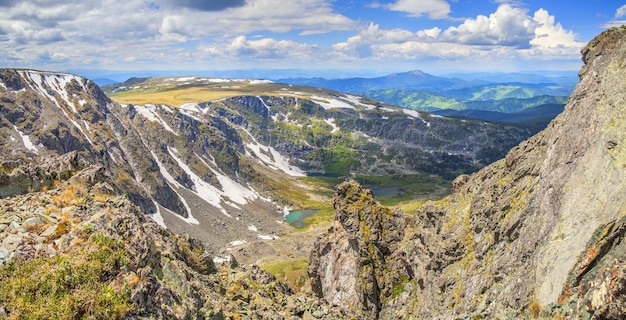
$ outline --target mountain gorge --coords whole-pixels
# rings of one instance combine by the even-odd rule
[[[544,131],[522,142],[530,133],[522,128],[466,119],[454,119],[396,107],[350,94],[257,80],[184,77],[134,79],[102,90],[87,79],[63,73],[16,69],[0,70],[0,245],[0,315],[10,317],[178,318],[240,319],[245,318],[381,318],[385,319],[512,318],[623,318],[625,311],[624,237],[626,144],[624,61],[626,27],[605,31],[585,47],[580,80],[563,111]],[[237,265],[237,247],[246,243],[256,252],[267,242],[306,237],[281,222],[286,211],[325,201],[331,193],[334,213],[310,247],[305,280],[295,289],[252,264]],[[409,212],[381,205],[371,192],[353,180],[340,183],[333,192],[312,175],[334,179],[393,176],[400,180],[413,175],[452,179],[452,194],[442,199],[420,202]]]

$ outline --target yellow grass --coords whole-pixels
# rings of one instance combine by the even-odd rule
[[[109,94],[109,97],[115,101],[122,104],[134,104],[138,105],[151,104],[164,104],[172,106],[179,106],[186,103],[212,101],[230,97],[246,95],[268,95],[275,96],[294,95],[287,92],[278,91],[277,87],[258,85],[243,85],[230,88],[205,86],[199,87],[169,88],[160,90],[151,90],[143,91],[139,90],[123,91]]]

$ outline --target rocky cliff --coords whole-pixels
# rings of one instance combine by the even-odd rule
[[[470,176],[461,176],[455,180],[452,195],[440,201],[426,203],[414,213],[407,215],[404,222],[369,200],[369,194],[357,190],[353,185],[340,185],[338,197],[344,197],[344,205],[336,205],[335,224],[317,244],[311,259],[310,274],[320,294],[333,304],[347,306],[365,316],[377,315],[382,318],[446,319],[476,317],[499,318],[542,317],[616,319],[626,316],[623,303],[625,299],[623,271],[626,253],[623,241],[626,210],[626,102],[624,73],[626,64],[626,27],[609,29],[591,41],[582,51],[585,65],[580,72],[580,81],[562,113],[543,131],[512,149],[504,158]],[[392,230],[397,230],[392,238],[387,234]],[[389,229],[380,227],[384,220]],[[341,286],[339,280],[351,284]],[[407,268],[400,268],[404,260]]]

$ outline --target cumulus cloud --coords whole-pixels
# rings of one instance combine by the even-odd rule
[[[475,19],[467,19],[464,23],[457,27],[451,27],[444,32],[441,40],[472,45],[499,45],[512,46],[522,48],[528,47],[530,42],[534,37],[534,30],[538,27],[538,22],[534,20],[526,14],[526,10],[518,8],[514,8],[507,4],[498,7],[496,12],[488,16],[480,15]]]
[[[443,19],[448,18],[448,14],[450,13],[450,6],[448,2],[444,0],[396,0],[394,3],[384,4],[375,3],[371,5],[374,7],[381,7],[390,10],[404,12],[413,17],[419,17],[426,15],[431,19]]]
[[[623,5],[617,9],[615,14],[615,18],[621,18],[626,16],[626,5]]]
[[[334,0],[222,0],[212,1],[190,0],[74,0],[0,0],[0,65],[46,66],[69,61],[74,65],[99,65],[106,68],[118,65],[132,66],[170,64],[175,61],[177,66],[229,62],[236,66],[244,63],[258,61],[269,64],[299,66],[304,62],[332,63],[332,59],[359,62],[422,59],[433,57],[448,59],[508,59],[517,57],[550,56],[575,56],[582,46],[571,31],[565,30],[546,10],[538,10],[532,15],[507,0],[493,0],[502,3],[494,13],[469,19],[447,28],[436,27],[419,30],[396,28],[385,28],[376,23],[365,23],[354,20],[333,9]],[[386,0],[384,4],[374,4],[380,9],[404,12],[410,16],[449,20],[450,5],[444,0]],[[303,36],[332,32],[336,41],[325,46],[312,44],[320,38]]]
[[[494,64],[499,63],[506,65],[507,61],[513,61],[521,59],[577,59],[584,43],[577,41],[574,33],[565,29],[545,9],[539,9],[531,17],[526,10],[514,7],[504,2],[496,11],[488,16],[480,15],[475,18],[469,19],[457,26],[452,26],[444,30],[436,28],[422,30],[415,32],[399,29],[388,30],[371,23],[358,34],[332,46],[334,51],[344,59],[376,59],[382,61],[391,60],[438,59],[451,62],[472,60],[472,63]]]
[[[315,57],[319,50],[316,46],[288,40],[278,40],[270,38],[265,38],[253,40],[249,40],[246,36],[241,35],[236,37],[229,42],[217,44],[207,45],[199,48],[208,57],[227,57],[234,60],[255,58],[266,59],[281,59],[285,58],[310,60],[312,56]]]
[[[576,40],[575,34],[571,31],[565,30],[560,23],[555,23],[555,17],[551,15],[545,9],[538,9],[532,18],[540,24],[535,30],[535,36],[530,42],[532,49],[536,51],[536,53],[555,54],[570,54],[577,53],[585,44]]]
[[[380,44],[403,43],[411,41],[429,42],[437,38],[441,30],[436,27],[431,29],[423,30],[414,33],[403,29],[381,29],[378,24],[370,23],[366,28],[362,29],[358,35],[348,38],[347,41],[338,43],[333,46],[333,49],[346,55],[352,55],[361,58],[372,56],[374,52],[373,48]]]
[[[626,19],[622,19],[626,17],[626,5],[623,5],[617,9],[614,15],[615,20],[611,20],[604,23],[602,25],[603,28],[620,27],[618,26],[626,25]]]

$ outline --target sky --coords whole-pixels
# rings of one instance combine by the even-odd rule
[[[576,71],[582,66],[580,51],[588,41],[607,28],[626,24],[626,1],[603,0],[363,0],[122,0],[0,0],[0,67],[17,67],[59,71],[82,70],[127,71],[163,70],[194,71],[292,69],[304,70],[318,76],[332,69],[357,75],[379,75],[419,69],[429,73],[564,70]]]

